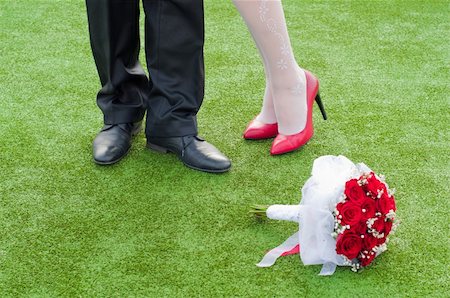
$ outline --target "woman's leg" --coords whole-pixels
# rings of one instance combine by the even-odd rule
[[[261,58],[263,62],[264,66],[266,81],[266,85],[263,100],[263,104],[260,113],[257,115],[256,120],[265,124],[272,124],[277,123],[277,120],[274,107],[273,100],[272,92],[270,82],[268,61],[266,60],[266,56],[263,54],[261,46],[257,46],[260,52]],[[254,37],[255,42],[256,44],[256,40]]]
[[[271,115],[272,102],[280,134],[287,135],[295,134],[301,131],[305,128],[307,107],[306,100],[306,80],[304,71],[299,66],[295,59],[291,46],[282,5],[281,0],[233,0],[234,3],[247,25],[253,37],[262,57],[265,66],[267,81],[266,92],[261,113],[256,120],[267,123],[273,123],[273,112]]]

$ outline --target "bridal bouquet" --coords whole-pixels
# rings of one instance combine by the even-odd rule
[[[395,200],[392,192],[384,181],[384,177],[378,176],[364,164],[355,164],[343,156],[322,156],[314,161],[312,175],[302,188],[302,199],[299,205],[286,205],[256,206],[253,211],[258,216],[264,215],[271,219],[295,221],[299,223],[299,231],[287,239],[284,243],[268,252],[258,266],[263,267],[273,266],[278,257],[299,252],[302,262],[306,265],[323,265],[320,275],[332,275],[337,266],[351,266],[355,272],[362,268],[367,266],[379,255],[387,249],[388,237],[397,225]]]

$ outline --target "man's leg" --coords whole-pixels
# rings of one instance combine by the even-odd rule
[[[203,12],[203,1],[199,0],[144,0],[144,7],[146,15],[146,55],[148,69],[153,86],[151,93],[147,118],[147,136],[156,137],[171,137],[191,135],[197,135],[196,115],[202,103],[204,94],[204,64],[203,55],[204,35]]]
[[[94,141],[94,160],[100,164],[110,164],[118,161],[127,153],[131,145],[131,136],[140,129],[140,124],[145,112],[145,101],[147,100],[149,91],[148,80],[138,60],[140,46],[139,37],[139,0],[86,0],[91,46],[102,87],[97,96],[97,103],[104,115],[104,121],[105,125]]]
[[[203,0],[144,0],[144,7],[146,15],[146,46],[147,64],[149,71],[152,88],[148,104],[146,134],[149,147],[162,151],[171,151],[178,154],[186,165],[199,170],[211,172],[224,172],[230,168],[230,161],[212,145],[197,137],[197,130],[196,115],[202,103],[204,94],[204,62],[203,55],[204,35]]]

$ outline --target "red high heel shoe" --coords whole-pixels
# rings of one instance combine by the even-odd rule
[[[313,135],[313,130],[312,107],[315,100],[317,103],[325,121],[327,118],[326,113],[319,94],[319,83],[317,78],[309,72],[305,70],[306,81],[307,95],[307,119],[305,127],[302,131],[296,134],[292,135],[285,135],[279,134],[274,140],[270,151],[271,155],[278,155],[293,151],[299,148],[304,145],[310,140]]]
[[[278,133],[278,125],[277,123],[271,124],[265,124],[261,122],[254,119],[249,124],[243,134],[244,139],[251,140],[266,139],[275,137]]]

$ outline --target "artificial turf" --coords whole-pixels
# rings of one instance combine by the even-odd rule
[[[269,156],[270,141],[248,142],[241,138],[242,130],[260,109],[264,85],[264,75],[257,51],[245,26],[230,1],[205,0],[206,32],[206,97],[199,115],[200,134],[232,158],[233,168],[229,173],[221,175],[206,174],[185,168],[173,155],[163,155],[145,150],[145,137],[142,133],[136,138],[129,156],[115,166],[98,167],[92,162],[91,141],[102,125],[102,116],[94,101],[99,84],[90,49],[84,1],[69,0],[0,0],[0,296],[177,296],[380,297],[384,296],[439,297],[449,296],[449,123],[450,14],[448,1],[283,1],[295,55],[300,64],[318,76],[329,121],[321,120],[318,111],[314,112],[316,135],[304,148],[294,153],[276,157]],[[342,154],[357,162],[363,161],[377,172],[385,174],[391,187],[395,187],[398,211],[402,224],[391,240],[388,251],[378,258],[371,267],[358,274],[341,267],[332,277],[319,277],[320,266],[303,267],[297,256],[281,258],[273,268],[263,269],[254,266],[267,250],[279,244],[298,228],[294,223],[257,222],[247,213],[251,204],[295,203],[300,200],[300,188],[309,176],[313,159],[326,154]]]

